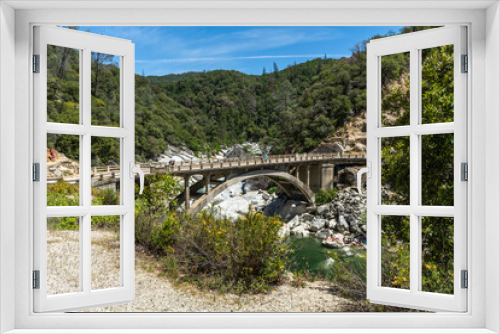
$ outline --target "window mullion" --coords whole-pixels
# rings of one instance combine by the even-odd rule
[[[413,48],[410,52],[410,126],[412,129],[410,136],[410,206],[411,210],[410,219],[410,290],[412,294],[418,292],[419,288],[419,280],[420,274],[419,269],[420,265],[419,248],[419,218],[414,211],[416,207],[420,204],[420,189],[419,178],[421,167],[419,163],[420,157],[420,138],[413,130],[419,123],[419,77],[419,55],[418,49]]]
[[[82,191],[82,201],[86,214],[82,217],[81,236],[81,256],[82,260],[81,269],[83,291],[90,294],[91,290],[91,217],[90,213],[91,201],[91,135],[89,130],[82,137],[82,149],[80,155],[81,160],[80,162],[81,168],[80,179]],[[82,54],[81,80],[82,98],[82,110],[81,114],[82,118],[82,124],[85,128],[90,129],[91,123],[91,52],[89,48],[84,48]]]

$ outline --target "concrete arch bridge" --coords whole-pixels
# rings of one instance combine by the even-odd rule
[[[256,177],[265,177],[274,182],[288,197],[306,200],[310,205],[314,204],[314,193],[321,189],[329,189],[335,186],[345,186],[356,185],[352,177],[359,168],[366,166],[366,156],[362,155],[344,156],[336,154],[301,154],[270,156],[266,159],[259,157],[228,159],[221,161],[215,161],[177,164],[173,167],[167,166],[167,173],[184,178],[185,189],[177,198],[178,205],[183,205],[188,213],[197,214],[223,191],[236,183]],[[150,174],[164,169],[160,166],[156,167],[150,166]],[[191,184],[190,180],[193,175],[201,176],[198,182]]]

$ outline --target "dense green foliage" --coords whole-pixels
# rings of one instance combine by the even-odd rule
[[[173,202],[176,195],[180,192],[181,188],[178,181],[172,175],[158,174],[154,175],[147,175],[145,178],[145,184],[143,194],[138,195],[139,187],[136,183],[135,218],[135,238],[136,242],[145,246],[154,254],[160,255],[165,253],[165,249],[170,243],[169,236],[176,221],[172,221],[173,217],[170,213],[169,206]]]
[[[325,137],[332,135],[343,126],[346,119],[363,111],[366,107],[366,55],[365,48],[367,40],[353,47],[352,56],[340,59],[319,58],[299,64],[293,64],[284,69],[258,75],[248,75],[235,71],[223,70],[145,77],[136,74],[136,153],[139,159],[153,159],[165,150],[168,144],[179,146],[183,144],[195,151],[205,152],[219,149],[220,145],[249,141],[266,143],[272,146],[273,153],[312,151]],[[79,123],[79,51],[49,45],[48,62],[48,120],[55,122]],[[119,126],[118,104],[119,100],[119,61],[111,56],[92,53],[92,125]],[[107,162],[115,153],[116,147],[108,143],[109,139],[101,138],[92,143],[92,159]],[[59,139],[53,147],[78,161],[75,139],[69,143]],[[398,61],[384,61],[388,80],[398,78],[405,70]],[[404,28],[401,33],[412,32],[415,28]]]
[[[315,204],[319,206],[332,201],[337,197],[337,191],[336,187],[331,189],[326,190],[324,189],[320,189],[315,195]]]
[[[289,249],[287,243],[278,237],[278,232],[283,224],[277,217],[267,217],[252,210],[236,222],[226,218],[216,218],[217,214],[209,211],[205,211],[195,218],[185,217],[179,220],[178,229],[174,234],[174,243],[165,260],[167,271],[177,267],[175,272],[170,272],[174,278],[182,277],[186,281],[191,281],[202,287],[218,290],[222,292],[229,291],[236,293],[251,292],[264,292],[283,281],[288,259]],[[174,260],[177,265],[172,267]]]

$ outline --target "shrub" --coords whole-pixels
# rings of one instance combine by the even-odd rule
[[[205,211],[194,218],[186,215],[178,216],[174,213],[169,212],[160,224],[157,220],[149,225],[150,229],[147,234],[142,231],[141,243],[158,255],[163,256],[164,272],[176,280],[195,283],[201,288],[215,289],[221,292],[231,291],[235,293],[268,291],[272,286],[282,282],[287,264],[290,250],[287,242],[278,236],[278,232],[283,223],[279,221],[277,217],[267,217],[259,213],[252,211],[236,221],[220,217],[212,211]],[[144,220],[138,224],[144,229]]]
[[[175,204],[175,195],[180,192],[180,187],[178,182],[172,175],[168,175],[157,173],[156,175],[146,175],[143,195],[137,196],[139,188],[136,184],[135,217],[135,236],[136,242],[143,245],[155,254],[162,255],[165,249],[169,245],[168,236],[170,234],[167,230],[171,224],[169,219],[178,219],[169,210],[169,206]]]
[[[112,215],[114,216],[92,216],[91,219],[91,224],[94,228],[95,227],[114,229],[118,229],[119,231],[120,225],[120,216]]]
[[[315,198],[316,205],[322,205],[330,202],[336,198],[337,196],[337,191],[336,187],[331,189],[325,190],[326,189],[321,189],[316,193]]]
[[[102,190],[101,190],[98,197],[99,198],[102,205],[119,205],[120,203],[120,198],[119,191],[115,191],[114,189],[110,188],[106,188]]]
[[[278,190],[279,189],[275,186],[274,186],[270,188],[269,187],[268,192],[269,194],[273,194],[277,192]]]
[[[77,230],[79,227],[79,217],[51,217],[47,219],[48,225],[48,229],[57,230]]]
[[[67,182],[59,179],[56,183],[47,186],[47,206],[79,206],[79,187],[76,185],[72,185]]]
[[[238,293],[248,291],[258,292],[267,291],[272,286],[281,282],[287,264],[289,248],[286,243],[278,236],[278,232],[283,223],[279,221],[277,217],[267,217],[251,210],[244,217],[234,221],[224,218],[218,218],[213,212],[205,211],[197,217],[185,219],[181,225],[178,238],[174,252],[179,261],[184,261],[184,273],[197,278],[203,277],[209,279],[202,283],[209,283],[208,287],[228,290]],[[214,287],[213,281],[217,282]]]

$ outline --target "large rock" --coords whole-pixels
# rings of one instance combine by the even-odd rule
[[[323,205],[322,205],[315,208],[315,213],[319,215],[323,215],[325,213],[329,211],[329,205],[327,204]]]
[[[305,213],[301,215],[302,220],[307,222],[311,222],[314,218],[315,217],[311,214],[309,213]]]
[[[333,232],[331,230],[327,229],[323,229],[315,233],[315,237],[321,240],[323,240],[333,235]]]
[[[257,191],[263,189],[268,189],[269,181],[266,177],[253,177],[255,178],[247,179],[244,186],[244,190],[247,191]]]
[[[341,244],[335,241],[330,238],[326,238],[328,239],[323,240],[322,245],[323,246],[327,248],[334,249],[339,249],[343,247],[343,244]]]
[[[286,224],[284,224],[280,229],[278,232],[278,236],[279,238],[283,238],[289,236],[290,234],[290,226]]]
[[[245,151],[244,148],[238,145],[236,145],[227,153],[226,158],[239,158],[244,157],[248,155]]]
[[[326,227],[332,230],[335,230],[337,227],[337,221],[335,219],[331,219],[327,222]]]
[[[292,235],[301,237],[305,237],[309,236],[309,231],[306,230],[304,226],[305,225],[299,225],[291,230],[290,233]]]
[[[339,215],[339,219],[337,227],[338,231],[341,232],[349,231],[349,225],[345,219],[343,215]]]
[[[304,202],[291,200],[287,200],[284,204],[276,213],[280,216],[282,220],[286,221],[290,220],[296,216],[306,212],[307,206],[308,205]]]
[[[312,232],[316,232],[322,229],[326,224],[326,219],[316,218],[311,222],[309,229]]]
[[[316,148],[311,152],[313,153],[334,153],[341,154],[343,153],[345,148],[344,147],[341,142],[337,142],[333,143],[325,143],[321,144]]]
[[[285,205],[286,200],[282,198],[278,198],[267,205],[264,211],[264,214],[267,216],[273,216],[279,213],[280,209]]]
[[[300,223],[299,216],[296,216],[290,220],[286,225],[289,226],[290,229],[292,229],[300,225]]]

